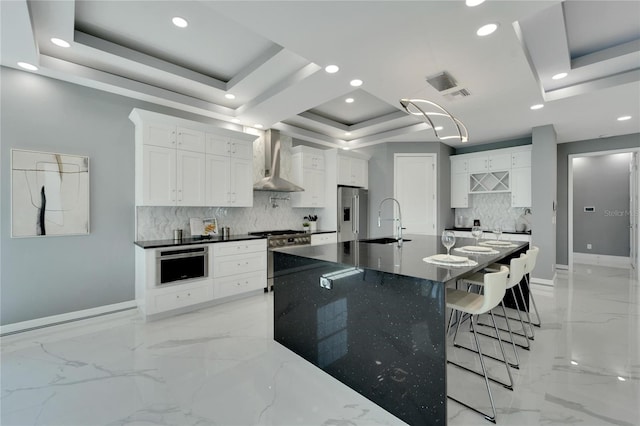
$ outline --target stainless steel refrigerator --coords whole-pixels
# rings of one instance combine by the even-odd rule
[[[368,192],[367,189],[339,186],[337,199],[338,203],[337,236],[339,242],[363,239],[368,238]]]

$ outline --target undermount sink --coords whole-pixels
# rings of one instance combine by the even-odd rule
[[[380,244],[384,244],[397,243],[398,241],[397,239],[388,237],[385,237],[381,238],[361,240],[359,241],[363,243]],[[403,242],[412,241],[409,239],[403,239]]]

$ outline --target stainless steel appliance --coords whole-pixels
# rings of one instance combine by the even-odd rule
[[[267,238],[268,253],[267,254],[267,286],[266,290],[273,288],[273,280],[274,270],[272,249],[300,245],[311,245],[311,234],[300,231],[292,230],[272,230],[270,231],[264,231],[250,232],[249,235],[253,235],[265,237]]]
[[[208,247],[201,247],[158,250],[156,257],[156,285],[160,286],[188,280],[202,279],[208,277]]]
[[[337,199],[338,203],[337,237],[339,242],[363,239],[368,237],[368,192],[366,189],[343,186],[339,186]]]

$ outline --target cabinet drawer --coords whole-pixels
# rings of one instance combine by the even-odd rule
[[[200,286],[174,292],[153,296],[153,304],[155,308],[155,312],[161,312],[179,308],[181,307],[204,302],[211,299],[208,295],[208,286]]]
[[[266,256],[266,239],[260,239],[258,240],[253,240],[234,242],[213,244],[213,252],[214,256],[223,256],[263,251]]]
[[[329,233],[325,234],[312,234],[311,237],[311,245],[317,245],[324,244],[333,243],[337,242],[337,234],[335,233]]]
[[[199,131],[182,127],[177,127],[177,147],[182,150],[192,151],[201,153],[205,153],[205,136],[204,132]]]
[[[264,252],[259,252],[232,256],[214,257],[214,268],[213,277],[220,277],[257,271],[266,271],[266,251]]]
[[[265,272],[258,272],[258,273],[238,275],[215,280],[214,285],[214,298],[216,299],[226,297],[260,289],[266,288],[267,284]]]

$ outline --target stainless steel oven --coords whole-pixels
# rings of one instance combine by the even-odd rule
[[[168,249],[158,250],[156,256],[156,286],[161,286],[169,284],[191,280],[202,279],[208,277],[208,247],[203,247]]]
[[[262,231],[248,233],[251,235],[256,235],[266,237],[267,239],[268,250],[267,255],[267,287],[265,290],[273,289],[274,262],[272,249],[300,245],[311,245],[311,234],[293,230],[276,230],[274,231]]]

